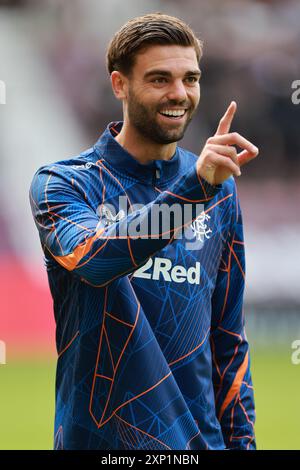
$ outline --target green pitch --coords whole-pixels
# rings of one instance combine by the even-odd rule
[[[52,449],[52,439],[54,415],[55,362],[50,360],[39,361],[33,360],[31,361],[16,361],[10,362],[6,365],[0,365],[0,449]],[[300,366],[291,365],[290,350],[274,351],[256,351],[252,347],[252,370],[257,411],[257,422],[256,426],[257,444],[259,449],[300,449],[300,436],[299,432],[300,414],[299,398],[300,382]]]
[[[291,356],[292,350],[287,347],[287,349],[263,352],[257,352],[252,347],[252,373],[255,390],[256,414],[257,414],[256,425],[257,447],[264,450],[271,449],[300,449],[300,435],[299,431],[300,415],[299,397],[300,385],[300,365],[293,365],[291,362]]]
[[[55,362],[52,360],[37,361],[33,360],[24,362],[20,361],[9,362],[5,365],[0,365],[0,449],[51,449],[52,445],[53,424],[54,418],[53,412],[55,395],[54,396],[55,378]]]

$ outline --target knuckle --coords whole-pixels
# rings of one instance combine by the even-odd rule
[[[237,152],[235,147],[234,146],[230,146],[229,145],[228,150],[231,156],[236,156]]]
[[[234,149],[231,155],[232,160],[236,163],[238,159],[237,155],[237,151]]]
[[[207,158],[212,159],[213,157],[213,151],[210,149],[208,149],[206,153]]]

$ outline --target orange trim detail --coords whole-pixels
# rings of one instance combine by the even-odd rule
[[[244,279],[245,279],[245,274],[240,263],[239,259],[237,255],[232,247],[232,246],[234,242],[233,241],[231,245],[230,246],[228,242],[228,244],[229,248],[233,255],[236,261],[239,268]]]
[[[104,229],[100,229],[95,235],[76,247],[73,252],[67,255],[63,256],[54,256],[53,254],[55,260],[61,265],[65,268],[70,271],[74,270],[80,261],[91,249],[93,244],[101,235],[104,231]]]
[[[133,264],[133,266],[137,268],[139,266],[136,263],[134,258],[133,255],[130,243],[130,238],[128,238],[128,247],[131,260]]]
[[[58,353],[58,358],[60,358],[65,351],[70,347],[73,342],[77,337],[79,334],[79,330],[78,330],[71,340],[69,342],[63,349],[63,350]]]
[[[225,410],[234,397],[238,394],[245,374],[248,366],[248,359],[249,361],[248,351],[247,353],[242,364],[238,370],[236,374],[235,378],[230,388],[222,405],[219,415],[219,421],[221,421],[223,415]]]
[[[168,363],[168,366],[171,366],[180,361],[184,359],[190,355],[194,352],[201,347],[207,338],[208,334],[210,330],[210,328],[209,328],[205,335],[203,340],[192,350],[188,352],[188,353],[177,359],[172,361],[173,362]]]

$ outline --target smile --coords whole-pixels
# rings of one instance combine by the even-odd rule
[[[173,110],[169,109],[165,109],[167,110],[160,111],[159,114],[169,119],[175,120],[179,120],[180,119],[185,115],[187,110],[185,109],[180,109],[176,110],[176,109]]]

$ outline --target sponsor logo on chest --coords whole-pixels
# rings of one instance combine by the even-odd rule
[[[144,279],[163,280],[167,282],[171,282],[182,283],[187,282],[191,284],[200,284],[200,262],[196,262],[194,266],[187,268],[181,265],[173,265],[172,261],[167,258],[155,257],[154,259],[150,258],[147,263],[138,269],[134,272],[133,277]]]

